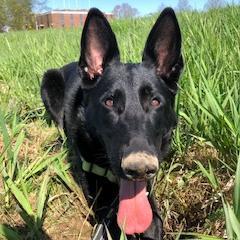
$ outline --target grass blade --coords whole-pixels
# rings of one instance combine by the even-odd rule
[[[10,146],[11,141],[7,128],[4,117],[4,115],[0,109],[0,129],[2,133],[3,139],[4,144],[7,149],[8,158],[11,159],[13,155],[13,153],[11,147],[7,147]]]
[[[240,153],[238,159],[236,174],[235,177],[235,183],[234,188],[233,199],[234,211],[239,222],[240,222]]]
[[[231,223],[231,226],[234,231],[234,232],[237,236],[237,239],[240,239],[240,223],[237,218],[231,206],[227,203],[227,209],[229,214],[229,218]]]
[[[13,195],[14,195],[18,202],[21,206],[26,212],[29,216],[33,216],[34,214],[30,204],[28,200],[23,194],[17,187],[14,182],[9,178],[11,177],[5,176],[4,179],[8,187],[11,191]]]
[[[13,151],[13,158],[11,160],[11,172],[9,172],[9,177],[13,179],[16,169],[17,164],[17,160],[19,152],[21,148],[22,142],[23,144],[24,138],[25,136],[23,131],[21,131],[19,135],[18,134],[17,138]]]
[[[213,188],[216,190],[218,189],[218,183],[215,176],[210,163],[209,161],[209,173],[206,169],[201,163],[202,162],[196,161],[195,162],[198,166],[202,172],[205,176],[206,177],[207,177]]]
[[[37,216],[36,214],[37,219],[36,220],[38,227],[40,227],[42,222],[43,212],[44,208],[48,195],[48,184],[50,179],[49,174],[50,173],[46,173],[43,180],[39,193],[39,196],[37,204]]]
[[[14,240],[22,240],[22,236],[21,238],[20,235],[15,231],[11,228],[6,225],[2,224],[0,224],[0,236],[7,238],[5,239]]]

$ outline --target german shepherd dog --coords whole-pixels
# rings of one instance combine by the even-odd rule
[[[122,230],[129,239],[144,239],[161,240],[163,235],[162,223],[152,194],[147,194],[151,189],[154,176],[157,172],[161,161],[168,151],[172,132],[178,121],[174,109],[174,103],[177,90],[177,84],[183,65],[183,61],[181,53],[181,34],[177,19],[174,12],[171,8],[164,9],[151,30],[146,42],[141,63],[120,63],[120,55],[115,35],[103,13],[97,9],[93,8],[88,13],[82,33],[80,58],[78,62],[73,62],[58,69],[48,70],[44,75],[41,87],[41,96],[47,111],[56,124],[63,128],[68,140],[71,157],[72,174],[81,185],[89,205],[94,204],[93,210],[98,223],[105,223],[114,240],[119,239]],[[108,239],[103,232],[99,239]]]

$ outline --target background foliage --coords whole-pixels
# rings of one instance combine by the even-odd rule
[[[240,7],[227,7],[222,9],[213,9],[207,12],[181,12],[178,16],[183,35],[183,48],[185,67],[179,86],[179,92],[176,104],[179,119],[179,123],[175,133],[171,158],[162,163],[162,168],[156,180],[155,191],[163,218],[166,232],[166,239],[177,238],[181,232],[187,234],[204,234],[197,236],[203,238],[209,235],[239,239],[240,201],[239,181],[240,177],[239,157],[240,145],[240,43],[239,21]],[[88,239],[91,228],[85,218],[91,211],[84,204],[84,198],[69,174],[69,164],[66,160],[65,137],[46,121],[45,111],[41,101],[39,91],[42,74],[47,68],[55,68],[79,58],[80,29],[49,29],[40,31],[23,31],[0,35],[0,101],[1,105],[0,120],[0,224],[0,234],[10,239],[45,239],[58,239],[62,237],[66,239]],[[117,37],[123,62],[139,62],[146,38],[157,16],[125,20],[114,20],[112,26]]]

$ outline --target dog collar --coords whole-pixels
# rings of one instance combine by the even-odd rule
[[[104,168],[97,165],[93,163],[91,163],[82,158],[82,170],[86,172],[92,173],[99,176],[107,178],[110,182],[114,183],[118,183],[117,178],[109,168]]]

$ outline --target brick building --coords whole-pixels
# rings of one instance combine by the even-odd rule
[[[36,14],[36,27],[37,29],[53,27],[51,28],[57,28],[68,27],[66,28],[83,26],[84,23],[87,15],[88,14],[88,10],[55,10],[40,14]],[[110,13],[104,13],[108,20],[112,19],[114,14]]]

